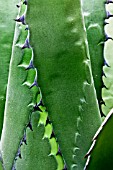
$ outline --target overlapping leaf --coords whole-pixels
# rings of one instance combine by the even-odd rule
[[[113,20],[112,16],[113,8],[112,1],[107,1],[106,4],[106,13],[105,28],[105,32],[106,40],[104,44],[104,62],[105,64],[103,68],[104,75],[103,76],[103,81],[104,87],[102,90],[102,95],[104,103],[104,104],[102,107],[102,111],[103,111],[105,115],[107,115],[104,121],[97,132],[93,139],[93,143],[91,147],[86,156],[88,156],[88,157],[85,169],[93,170],[100,169],[98,170],[108,169],[112,170],[113,168],[113,141],[113,130],[112,132],[113,126],[113,104],[112,99],[113,93],[112,95],[113,77],[112,73],[113,71],[113,60],[112,55],[113,49],[112,51],[113,41],[113,30],[112,32]],[[108,113],[109,111],[109,115]]]
[[[87,152],[88,157],[85,169],[90,170],[97,170],[97,169],[101,170],[105,170],[107,169],[112,170],[113,168],[113,136],[113,109],[112,109],[107,116],[97,132],[93,139],[93,143],[88,153]]]
[[[5,111],[4,120],[4,124],[2,133],[1,144],[1,150],[3,161],[3,165],[6,170],[15,169],[16,163],[16,161],[20,159],[22,154],[21,153],[21,148],[23,144],[27,142],[26,140],[27,136],[26,134],[29,130],[30,128],[31,133],[30,137],[33,137],[31,141],[33,145],[33,141],[34,142],[33,149],[34,147],[33,153],[29,155],[30,157],[34,155],[32,159],[32,163],[35,161],[35,165],[37,170],[38,165],[40,168],[43,167],[43,161],[45,160],[45,165],[49,170],[51,166],[53,168],[51,169],[56,169],[56,163],[52,156],[48,156],[49,152],[49,148],[50,146],[48,142],[44,142],[47,140],[42,140],[43,128],[36,128],[35,126],[34,132],[32,132],[31,115],[35,110],[33,109],[33,105],[36,104],[37,98],[37,94],[39,93],[39,89],[37,88],[37,84],[33,85],[37,77],[36,74],[36,69],[34,68],[30,70],[29,67],[28,69],[31,60],[33,60],[33,54],[28,41],[27,35],[29,35],[28,29],[26,29],[27,26],[22,25],[23,20],[18,19],[21,17],[23,19],[21,16],[18,16],[16,20],[18,20],[18,23],[16,24],[14,40],[13,41],[13,46],[10,64],[10,68],[8,80],[8,85],[6,99]],[[35,155],[38,155],[38,152],[42,147],[43,144],[43,153],[45,154],[40,154],[39,162],[38,160],[36,163],[36,159]],[[20,13],[21,14],[24,8],[24,11],[27,7],[23,8],[23,4]],[[26,166],[26,170],[28,168],[29,170],[29,166]],[[28,138],[28,144],[29,142],[29,136]],[[37,141],[37,137],[38,135],[38,139]],[[38,120],[37,123],[38,125]]]
[[[39,115],[37,112],[32,114],[31,122],[32,122],[33,131],[32,131],[29,129],[28,128],[26,132],[27,140],[27,145],[24,144],[21,148],[22,158],[23,159],[18,159],[16,165],[16,169],[19,170],[19,169],[26,170],[40,170],[49,169],[53,170],[57,169],[56,162],[55,164],[55,159],[51,156],[49,156],[50,152],[50,146],[48,142],[48,139],[44,139],[42,140],[44,133],[44,126],[38,126],[37,128],[38,123]],[[51,157],[51,159],[49,158]]]
[[[83,13],[85,20],[85,24],[87,33],[89,48],[90,55],[92,68],[92,72],[94,80],[94,82],[96,90],[98,100],[100,107],[101,114],[103,117],[103,114],[101,110],[102,97],[101,93],[101,89],[103,86],[102,77],[103,73],[102,68],[104,64],[103,50],[105,37],[104,32],[104,21],[103,23],[105,16],[105,6],[104,4],[105,0],[98,1],[88,0],[82,0]]]
[[[90,62],[87,43],[86,34],[84,30],[84,25],[82,15],[81,5],[79,0],[75,1],[62,0],[52,1],[37,1],[33,0],[29,1],[27,21],[30,25],[32,46],[34,47],[34,52],[35,56],[34,58],[35,62],[34,62],[38,69],[38,82],[42,91],[43,100],[46,107],[49,113],[50,118],[52,122],[55,133],[63,155],[67,165],[68,169],[75,168],[82,169],[85,163],[84,156],[90,144],[91,139],[96,131],[101,122],[100,120],[99,111],[97,103],[91,71]]]
[[[17,14],[17,10],[18,11],[15,4],[16,2],[17,4],[18,0],[14,0],[10,1],[0,1],[0,135],[1,137],[2,128],[3,124],[4,110],[6,95],[6,89],[8,78],[9,65],[11,54],[12,49],[12,45],[14,33],[14,28],[15,24],[14,21],[13,21]]]
[[[102,90],[102,97],[104,101],[104,103],[102,107],[102,109],[105,115],[107,115],[109,111],[113,108],[113,101],[112,103],[113,97],[113,73],[112,75],[113,69],[113,57],[112,52],[113,54],[113,47],[112,49],[113,43],[113,33],[112,29],[113,25],[113,16],[112,18],[113,10],[113,4],[111,3],[110,3],[106,5],[106,9],[107,13],[106,14],[106,18],[105,22],[108,24],[105,25],[105,29],[106,41],[104,45],[104,52],[105,66],[103,67],[103,71],[105,75],[103,77],[104,88]]]

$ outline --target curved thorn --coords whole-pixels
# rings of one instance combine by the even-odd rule
[[[32,60],[31,59],[29,65],[26,69],[25,67],[25,70],[34,69],[35,68]]]
[[[25,20],[25,16],[23,14],[20,18],[16,19],[14,19],[15,21],[20,22],[24,25],[26,25]]]
[[[46,124],[45,127],[47,124],[51,124],[51,122],[47,116]],[[53,132],[52,131],[52,133],[53,133]],[[51,135],[52,135],[52,134],[51,133]]]
[[[24,0],[23,4],[26,5],[28,4],[27,0]]]
[[[24,135],[22,141],[23,142],[27,145],[26,137],[26,133],[24,131]]]
[[[16,156],[20,158],[21,160],[22,156],[21,158],[21,153],[20,148],[19,148]]]
[[[42,103],[42,98],[38,104],[38,106],[44,106],[43,101]]]
[[[109,40],[109,39],[113,40],[113,38],[108,36],[105,32],[105,41]]]
[[[107,20],[108,19],[111,17],[113,17],[112,13],[111,15],[109,11],[106,11]]]
[[[33,130],[32,125],[30,120],[29,122],[26,127],[28,127],[32,132]]]
[[[53,130],[50,138],[50,139],[53,138],[55,138],[55,134]]]
[[[35,86],[39,87],[38,86],[38,84],[36,80],[34,80],[33,84],[28,88],[30,89]]]
[[[20,5],[17,4],[16,7],[19,8],[20,8]]]
[[[61,155],[62,157],[62,154],[60,148],[61,147],[58,147],[58,151],[56,155]]]
[[[102,72],[102,76],[107,77],[104,72],[103,70]]]
[[[108,89],[104,84],[103,82],[102,88],[104,88],[108,90]]]
[[[21,49],[30,48],[30,46],[28,38],[27,37],[24,44],[21,48]]]
[[[29,30],[28,24],[25,29],[25,30]]]
[[[104,65],[107,65],[105,66],[110,67],[106,61],[104,58]]]
[[[100,102],[101,106],[103,103],[106,107],[106,105],[103,99],[102,98]]]
[[[102,109],[100,109],[101,118],[102,117],[106,117],[106,116],[102,111]]]
[[[104,25],[110,24],[106,21],[104,21]]]
[[[38,107],[37,102],[36,104],[33,108],[34,110],[32,111],[38,111],[42,112],[42,110]]]

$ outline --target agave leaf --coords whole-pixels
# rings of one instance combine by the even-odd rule
[[[113,168],[113,141],[112,143],[113,135],[113,108],[108,114],[104,120],[102,124],[96,133],[93,139],[93,143],[91,147],[86,156],[87,157],[88,155],[88,157],[85,169],[90,170],[95,170],[99,169],[100,170],[107,169],[112,170]]]
[[[84,156],[90,144],[90,141],[99,126],[101,121],[95,93],[90,64],[90,61],[87,43],[86,34],[84,30],[84,21],[82,15],[81,5],[79,0],[70,1],[66,0],[49,1],[33,0],[29,2],[28,6],[27,23],[29,24],[31,32],[31,43],[34,49],[34,55],[35,53],[34,62],[35,65],[38,69],[38,82],[41,89],[44,104],[47,108],[49,115],[50,119],[52,122],[54,131],[57,138],[68,169],[75,168],[77,167],[79,170],[83,169],[85,163]]]
[[[17,14],[17,9],[15,3],[19,2],[17,1],[19,0],[14,0],[10,1],[0,1],[0,62],[1,60],[0,69],[0,136],[1,138],[2,127],[3,125],[4,109],[6,97],[6,89],[8,78],[9,65],[11,53],[12,47],[13,38],[14,34],[13,32],[15,24],[14,21],[13,21]]]
[[[18,149],[19,144],[24,132],[25,127],[29,120],[29,113],[28,104],[29,104],[31,100],[31,96],[29,90],[26,86],[22,85],[25,80],[27,74],[23,68],[18,67],[18,65],[21,59],[22,55],[22,51],[20,48],[15,46],[14,48],[13,46],[13,53],[11,57],[10,72],[9,71],[8,83],[6,99],[5,112],[4,117],[4,121],[2,134],[1,141],[1,148],[4,165],[6,170],[8,170],[12,168],[13,163],[16,153]],[[27,97],[26,95],[27,93]]]
[[[18,159],[16,163],[16,169],[19,170],[19,169],[24,170],[41,170],[48,169],[55,170],[57,168],[55,160],[53,157],[53,156],[49,156],[50,152],[50,146],[48,142],[49,142],[47,138],[42,140],[44,132],[44,127],[43,125],[37,126],[38,125],[39,113],[36,112],[32,114],[31,121],[33,129],[33,131],[27,128],[26,135],[27,145],[24,144],[21,148],[21,151],[22,159]],[[51,157],[51,159],[49,158]]]
[[[85,24],[87,33],[89,48],[90,56],[91,60],[92,72],[94,80],[95,90],[96,88],[97,97],[99,104],[101,110],[102,95],[101,97],[101,89],[103,84],[102,81],[102,77],[103,73],[102,72],[102,68],[104,64],[103,51],[103,43],[105,39],[104,32],[104,26],[103,21],[105,17],[105,6],[104,4],[105,0],[98,1],[98,0],[95,1],[91,0],[82,0],[83,13],[85,20]],[[103,116],[103,113],[100,114]]]
[[[9,73],[6,100],[4,119],[3,129],[2,133],[1,142],[1,151],[3,162],[4,169],[7,170],[15,169],[16,161],[17,160],[22,157],[21,156],[21,146],[25,143],[27,142],[25,138],[25,132],[29,132],[29,127],[31,132],[32,130],[32,126],[30,123],[31,119],[31,115],[33,111],[33,104],[36,103],[37,99],[35,95],[39,93],[39,89],[35,86],[31,88],[32,83],[34,83],[34,81],[36,73],[36,69],[34,69],[34,68],[30,70],[25,68],[27,67],[28,68],[30,61],[33,57],[32,48],[28,48],[28,40],[24,40],[25,42],[24,44],[20,44],[23,42],[23,37],[26,38],[26,33],[25,29],[23,32],[24,25],[20,24],[22,23],[17,23],[15,29],[15,33],[13,43],[12,53],[11,57]],[[52,157],[48,157],[49,143],[44,141],[46,140],[41,141],[43,129],[39,131],[38,135],[39,139],[37,141],[37,131],[41,128],[37,128],[36,131],[32,132],[33,136],[31,135],[32,139],[31,140],[32,144],[35,140],[35,144],[36,148],[41,149],[43,144],[43,151],[45,154],[42,153],[40,156],[40,162],[38,162],[37,169],[39,164],[39,167],[43,162],[43,157],[45,161],[45,163],[44,161],[46,167],[50,166],[54,166],[54,170],[56,166],[55,159],[52,162],[53,158]],[[34,148],[35,152],[33,151],[32,155],[38,155],[38,151],[40,151]],[[35,70],[35,74],[34,75],[34,70]],[[25,167],[28,168],[28,166]],[[28,30],[27,31],[29,34]],[[40,139],[40,144],[39,142]],[[47,161],[46,159],[47,156]]]
[[[106,12],[107,10],[106,17],[107,19],[104,21],[109,24],[106,24],[104,29],[105,29],[106,40],[104,44],[104,62],[105,64],[103,68],[103,73],[104,71],[105,76],[103,76],[103,84],[104,86],[102,90],[102,96],[104,103],[102,106],[102,110],[105,115],[108,115],[106,114],[110,112],[109,111],[113,108],[113,101],[112,103],[113,97],[113,73],[112,75],[113,71],[113,55],[112,57],[113,49],[113,33],[112,29],[113,25],[113,17],[109,16],[112,15],[113,15],[113,4],[109,3],[110,4],[106,4]]]

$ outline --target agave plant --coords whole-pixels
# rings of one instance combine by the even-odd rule
[[[5,1],[1,0],[0,5],[0,54],[1,58],[0,71],[0,136],[0,170],[100,170],[113,169],[113,108],[113,61],[112,57],[113,51],[113,0],[94,0],[45,0],[35,0]]]

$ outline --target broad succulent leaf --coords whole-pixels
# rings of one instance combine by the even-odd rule
[[[85,23],[87,34],[88,41],[89,47],[90,56],[91,60],[92,71],[94,82],[95,87],[98,100],[99,104],[100,111],[101,111],[101,115],[103,116],[102,110],[101,110],[101,106],[102,102],[103,102],[101,93],[101,89],[103,86],[102,77],[103,73],[102,68],[104,64],[103,50],[105,38],[104,29],[104,22],[103,22],[105,18],[105,6],[104,4],[105,0],[95,0],[97,1],[89,0],[82,0],[83,16],[84,14]]]
[[[112,87],[111,83],[112,77],[112,61],[111,57],[112,49],[112,11],[112,1],[108,1],[107,5],[108,9],[105,31],[106,32],[105,43],[100,42],[104,40],[103,25],[103,19],[105,15],[104,10],[104,0],[100,1],[72,0],[59,0],[55,1],[51,0],[46,1],[36,0],[29,1],[25,0],[21,0],[17,6],[19,10],[19,15],[15,17],[17,10],[12,10],[12,6],[17,2],[7,2],[9,16],[8,20],[4,14],[7,8],[5,5],[4,10],[0,10],[1,15],[6,19],[5,24],[11,26],[7,31],[1,27],[0,30],[7,33],[3,35],[11,35],[7,43],[6,38],[0,39],[0,43],[4,58],[8,55],[7,60],[3,59],[7,64],[6,72],[2,74],[6,76],[3,82],[0,83],[1,90],[0,99],[5,101],[5,88],[8,80],[4,117],[4,122],[1,141],[1,157],[0,168],[8,170],[23,169],[21,170],[37,169],[41,170],[46,169],[56,170],[76,169],[83,170],[83,167],[92,169],[96,167],[105,168],[97,159],[103,152],[101,145],[105,145],[104,139],[109,139],[113,132],[108,132],[112,127],[112,114],[110,113],[101,126],[102,132],[97,130],[101,123],[101,118],[98,103],[101,103],[101,90],[102,85],[109,88],[102,91],[102,97],[106,104],[106,109],[102,108],[105,115],[112,107],[112,101],[107,99],[112,99]],[[97,137],[93,140],[97,140],[92,153],[88,152],[87,156],[91,155],[88,159],[87,163],[84,157],[89,147],[94,134],[97,131]],[[110,139],[105,147],[105,153],[112,154],[112,145]],[[14,25],[10,19],[14,16],[16,23],[13,43],[11,38],[13,37]],[[100,158],[102,162],[106,158],[105,166],[108,164],[108,157]],[[103,85],[101,79],[102,74],[106,76],[103,80]],[[27,21],[25,20],[27,8],[28,3]],[[9,76],[8,73],[8,65],[10,59]],[[4,110],[4,101],[0,109]],[[4,53],[5,46],[9,49]],[[104,44],[104,59],[102,54]],[[103,60],[104,62],[103,73],[102,70]],[[97,158],[94,157],[96,152]],[[95,164],[96,159],[96,166],[91,166]],[[6,1],[2,4],[6,5]],[[11,52],[11,45],[12,47],[12,55]]]
[[[5,110],[4,118],[4,122],[1,140],[1,147],[2,155],[4,162],[5,169],[7,170],[11,169],[13,165],[14,159],[18,150],[19,144],[21,140],[24,133],[24,130],[29,120],[29,114],[30,112],[28,108],[28,104],[30,103],[31,99],[30,91],[26,86],[22,85],[26,78],[27,74],[23,68],[19,68],[18,66],[21,60],[22,54],[22,50],[18,47],[14,46],[16,47],[13,47],[13,53],[12,55],[10,69],[8,85],[7,90],[7,94]],[[26,95],[27,93],[27,97]]]
[[[1,62],[0,67],[0,136],[1,138],[2,127],[3,125],[4,109],[6,97],[6,90],[8,78],[9,65],[10,61],[12,46],[13,39],[14,33],[14,28],[15,24],[14,21],[13,21],[17,14],[17,10],[18,11],[15,4],[16,2],[17,4],[18,0],[12,0],[10,1],[0,1],[0,64]]]
[[[83,169],[92,170],[98,170],[96,169],[102,170],[107,169],[112,170],[113,168],[113,136],[113,130],[112,132],[113,126],[113,108],[109,113],[104,120],[102,124],[96,133],[93,139],[93,143],[91,147],[86,156],[86,157],[88,156],[87,162],[85,168]]]
[[[83,169],[85,162],[84,157],[88,148],[90,144],[91,139],[99,126],[101,122],[94,87],[91,70],[89,53],[87,44],[86,33],[84,29],[84,20],[82,16],[82,12],[81,5],[79,0],[75,1],[62,0],[52,1],[43,1],[39,0],[37,1],[33,0],[28,2],[28,6],[27,23],[29,24],[31,33],[31,43],[34,49],[34,63],[38,70],[38,83],[41,89],[42,93],[43,101],[48,111],[50,119],[52,122],[54,131],[59,143],[60,147],[62,153],[68,169],[74,168]]]
[[[13,43],[12,52],[9,71],[8,84],[6,97],[6,101],[4,118],[4,122],[1,140],[1,157],[2,155],[4,169],[8,170],[15,169],[16,163],[17,160],[22,158],[21,147],[28,142],[29,144],[29,134],[27,137],[27,132],[31,131],[32,145],[34,141],[34,148],[33,154],[29,155],[31,156],[34,154],[35,156],[38,155],[37,146],[40,150],[41,149],[43,144],[43,153],[45,154],[40,154],[40,158],[36,167],[43,167],[43,161],[45,160],[45,165],[49,170],[51,165],[51,167],[55,167],[51,169],[56,169],[56,163],[55,158],[54,160],[52,156],[48,156],[49,149],[50,145],[48,141],[46,140],[42,140],[42,136],[44,129],[45,128],[37,128],[35,133],[35,131],[34,127],[32,130],[31,118],[32,119],[31,115],[37,110],[36,106],[34,109],[34,104],[40,100],[40,96],[38,99],[39,91],[39,89],[36,84],[33,83],[36,81],[37,76],[37,72],[35,68],[34,67],[30,69],[30,63],[33,59],[33,52],[31,47],[30,47],[28,39],[29,33],[28,29],[25,28],[23,17],[22,18],[19,14],[16,20],[18,20],[18,24],[17,22],[15,29],[15,33]],[[20,10],[20,15],[27,7],[23,7],[24,5],[22,1],[20,4],[22,6]],[[35,157],[32,158],[32,164],[35,160]],[[32,138],[35,134],[34,140]],[[37,141],[37,134],[39,139]],[[30,168],[27,165],[26,168]],[[42,110],[40,109],[41,113],[43,109]],[[38,126],[38,122],[37,120],[37,124]],[[40,139],[40,144],[39,142]]]
[[[105,29],[106,40],[104,44],[104,54],[105,66],[103,67],[104,77],[103,75],[103,80],[104,88],[102,90],[102,96],[104,103],[102,106],[102,109],[104,114],[107,115],[109,112],[113,107],[113,101],[112,103],[113,97],[113,73],[112,75],[113,71],[113,55],[112,57],[113,51],[113,33],[112,29],[113,25],[113,3],[110,3],[106,4],[106,21],[105,19],[106,24],[104,29]]]
[[[22,170],[40,170],[49,169],[53,170],[57,169],[57,164],[53,156],[50,156],[49,157],[50,151],[50,146],[48,142],[49,142],[47,138],[43,139],[44,133],[44,126],[42,125],[36,126],[38,125],[39,113],[36,112],[32,114],[31,120],[33,131],[32,131],[28,128],[27,127],[26,134],[27,145],[24,144],[21,148],[21,153],[22,159],[18,159],[15,166],[17,170],[21,169]],[[49,158],[51,157],[51,159]]]
[[[102,96],[104,104],[102,106],[102,110],[105,115],[107,115],[102,124],[96,133],[93,139],[93,142],[87,154],[86,153],[86,157],[88,156],[87,162],[85,168],[86,169],[90,170],[94,170],[99,169],[99,170],[106,169],[113,169],[113,151],[112,153],[113,148],[113,144],[112,140],[113,136],[113,130],[112,132],[113,126],[113,111],[112,106],[113,108],[112,97],[112,84],[113,75],[112,77],[113,67],[112,69],[113,61],[112,57],[113,35],[112,27],[113,25],[113,20],[112,16],[113,12],[113,2],[111,1],[107,1],[105,6],[106,8],[105,30],[105,35],[106,39],[104,43],[104,61],[103,74],[104,72],[103,79],[103,83],[104,87],[102,90]]]

